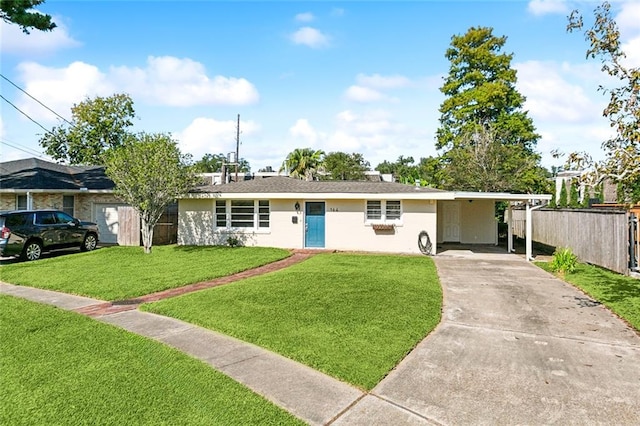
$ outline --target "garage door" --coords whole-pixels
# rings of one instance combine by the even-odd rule
[[[119,223],[118,218],[118,207],[123,204],[100,204],[96,203],[94,206],[94,217],[99,229],[100,235],[100,242],[117,244],[118,227]]]

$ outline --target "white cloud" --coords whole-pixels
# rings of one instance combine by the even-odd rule
[[[361,73],[356,76],[357,84],[349,87],[345,92],[345,98],[350,101],[365,103],[381,101],[397,101],[397,99],[389,96],[382,91],[387,90],[391,90],[417,86],[407,77],[400,75],[395,75],[385,76],[378,74],[367,75]]]
[[[202,64],[187,58],[183,59],[172,57],[149,57],[145,68],[121,66],[111,68],[105,72],[93,65],[82,62],[74,62],[66,67],[60,68],[47,67],[33,62],[26,62],[19,65],[20,78],[26,91],[63,116],[68,116],[71,106],[89,97],[100,96],[108,96],[114,93],[123,92],[130,94],[136,102],[146,101],[151,104],[184,107],[199,105],[243,105],[255,103],[259,98],[258,92],[252,83],[242,78],[218,76],[208,77]],[[55,120],[53,115],[23,94],[18,104],[34,118],[49,121]]]
[[[289,130],[290,135],[295,139],[302,142],[306,145],[313,147],[316,143],[319,137],[318,132],[312,127],[307,119],[298,119],[296,122]]]
[[[179,147],[182,152],[192,154],[196,161],[206,154],[215,154],[222,153],[226,155],[228,152],[235,151],[235,144],[237,120],[218,121],[212,118],[208,118],[201,117],[195,119],[183,130],[173,134],[174,138],[179,141]],[[242,132],[240,136],[248,136],[256,134],[260,130],[260,126],[256,123],[252,121],[241,121],[240,126]],[[247,158],[243,153],[241,147],[240,152],[240,158]]]
[[[357,84],[371,88],[382,89],[390,89],[407,87],[411,85],[411,79],[401,75],[383,76],[379,74],[365,75],[367,74],[358,74],[356,77]]]
[[[124,66],[111,68],[110,77],[127,92],[155,104],[185,107],[197,105],[243,105],[256,103],[259,98],[258,92],[252,83],[243,78],[228,77],[220,76],[208,77],[204,66],[200,63],[187,58],[178,58],[169,56],[159,57],[149,56],[146,68],[132,68]]]
[[[335,17],[341,17],[345,15],[345,10],[342,8],[340,8],[334,7],[331,12],[331,15]]]
[[[300,45],[305,45],[312,48],[318,48],[327,47],[329,44],[329,37],[318,30],[314,28],[310,27],[303,27],[294,32],[290,37],[291,41],[295,44]]]
[[[541,138],[538,142],[537,149],[542,155],[542,163],[547,166],[553,165],[561,166],[565,160],[552,158],[551,151],[558,150],[566,154],[576,151],[588,151],[596,160],[603,157],[601,143],[612,135],[607,120],[602,117],[602,111],[607,101],[606,97],[595,89],[606,77],[599,71],[597,63],[576,66],[568,63],[530,61],[513,65],[518,71],[518,90],[527,97],[524,107],[528,111]]]
[[[640,36],[631,39],[622,45],[622,50],[626,53],[626,57],[623,62],[625,66],[635,68],[640,67]]]
[[[295,21],[300,22],[312,22],[315,18],[313,14],[309,12],[304,12],[306,13],[300,13],[295,16]]]
[[[527,98],[525,107],[536,121],[563,123],[587,123],[593,121],[601,112],[601,105],[589,97],[584,88],[579,84],[580,76],[571,72],[571,68],[549,62],[530,61],[513,65],[518,70],[518,90]]]
[[[345,93],[345,98],[348,100],[362,103],[379,101],[385,99],[385,96],[381,93],[371,88],[361,86],[353,85],[348,88]]]
[[[620,12],[615,16],[615,20],[621,32],[621,37],[634,37],[640,33],[640,2],[636,1],[627,1],[621,4]]]
[[[336,130],[329,137],[326,143],[329,151],[364,152],[367,159],[366,153],[386,148],[389,145],[393,145],[398,136],[405,135],[408,131],[405,126],[392,120],[390,115],[387,111],[381,110],[376,110],[358,114],[350,110],[346,110],[337,114],[335,118]]]
[[[72,38],[69,34],[66,26],[60,17],[54,17],[57,27],[51,31],[47,31],[31,30],[29,35],[22,32],[18,25],[10,24],[0,20],[0,33],[2,36],[2,43],[0,43],[0,51],[4,54],[15,54],[23,56],[34,55],[51,54],[60,49],[79,47],[81,43]]]
[[[88,97],[101,96],[107,96],[113,94],[116,88],[109,82],[107,76],[95,66],[81,62],[74,62],[64,68],[51,68],[32,62],[24,62],[17,67],[21,75],[20,80],[24,81],[24,90],[64,117],[70,119],[70,107]],[[39,120],[54,122],[58,120],[56,116],[23,94],[18,101],[20,108],[33,118]]]
[[[568,12],[568,8],[565,0],[531,0],[528,4],[528,11],[536,16],[548,14],[563,14]]]

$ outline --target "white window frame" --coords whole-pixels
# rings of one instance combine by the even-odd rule
[[[262,199],[249,200],[241,199],[228,199],[226,200],[216,200],[214,204],[214,228],[217,230],[239,232],[267,232],[270,230],[271,218],[270,200]],[[252,218],[252,226],[232,226],[232,221],[234,213],[234,207],[243,207],[232,205],[237,202],[246,203],[251,202],[253,207]],[[242,215],[244,214],[236,211],[235,215]],[[220,226],[224,218],[224,226]],[[260,226],[265,224],[268,226]]]
[[[402,200],[365,200],[365,207],[364,215],[365,219],[365,224],[369,225],[378,224],[387,224],[400,225],[402,224],[403,210],[403,205]],[[371,218],[369,214],[370,210],[369,203],[380,203],[380,218]],[[395,206],[398,205],[398,218],[389,218],[390,206]]]

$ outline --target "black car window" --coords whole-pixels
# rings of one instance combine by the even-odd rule
[[[36,215],[36,223],[42,225],[56,224],[56,219],[53,212],[37,212]]]
[[[6,217],[5,224],[8,228],[22,226],[32,223],[32,219],[33,215],[32,213],[22,213],[20,214],[13,214]]]
[[[63,212],[57,212],[55,213],[56,219],[58,224],[67,224],[74,221],[73,217]]]

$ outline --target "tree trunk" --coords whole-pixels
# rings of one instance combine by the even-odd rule
[[[144,252],[148,254],[151,253],[153,236],[154,226],[148,222],[143,218],[142,221],[142,230],[141,228]]]

